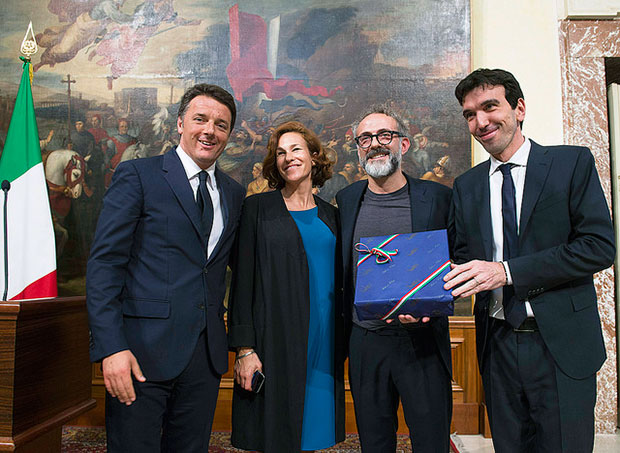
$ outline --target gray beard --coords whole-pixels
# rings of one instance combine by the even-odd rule
[[[402,158],[402,154],[400,150],[396,153],[393,153],[390,149],[384,148],[378,148],[372,153],[368,154],[363,158],[360,156],[359,160],[362,167],[369,176],[373,178],[380,178],[389,176],[395,172],[400,166]],[[389,154],[390,159],[385,162],[369,162],[369,154],[370,154],[370,157],[379,152],[385,152],[386,150]]]

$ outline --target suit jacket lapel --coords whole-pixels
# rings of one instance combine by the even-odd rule
[[[361,200],[367,188],[367,182],[363,184],[353,184],[346,199],[342,200],[343,204],[338,206],[341,213],[340,218],[341,217],[343,261],[347,267],[351,261],[351,255],[352,251],[354,230],[361,204]]]
[[[488,160],[478,167],[478,173],[474,180],[482,182],[475,185],[469,189],[473,192],[470,198],[471,202],[469,206],[464,206],[465,209],[472,209],[476,214],[479,224],[478,226],[483,244],[485,259],[493,261],[493,238],[490,207],[490,192],[489,177],[490,161]]]
[[[198,208],[196,204],[193,192],[182,164],[176,152],[176,148],[173,148],[164,155],[163,164],[162,168],[164,172],[164,177],[170,186],[174,194],[182,208],[192,223],[197,233],[199,238],[202,238],[200,218]]]
[[[209,256],[209,261],[216,256],[224,241],[228,233],[231,226],[229,223],[230,217],[229,213],[233,203],[233,192],[230,187],[231,182],[216,165],[215,172],[216,181],[220,198],[220,203],[223,221],[223,229],[219,239],[213,251]]]
[[[216,181],[220,197],[221,203],[222,214],[224,227],[224,232],[228,227],[230,206],[231,208],[233,200],[232,195],[232,190],[229,189],[230,183],[229,179],[224,176],[220,169],[216,166],[215,171]]]
[[[546,153],[544,148],[531,140],[531,148],[528,160],[526,172],[519,225],[519,243],[522,243],[522,233],[525,229],[540,195],[548,174],[551,165],[551,159]]]
[[[414,179],[407,176],[409,188],[409,195],[411,207],[412,232],[424,231],[428,229],[428,223],[431,217],[432,204],[427,195],[425,188]]]

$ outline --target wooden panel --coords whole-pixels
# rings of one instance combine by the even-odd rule
[[[479,417],[480,405],[477,403],[460,403],[453,406],[453,415],[451,427],[451,432],[456,432],[460,434],[479,434]]]
[[[452,336],[451,339],[451,349],[453,373],[452,387],[453,397],[453,401],[455,404],[464,402],[465,396],[465,391],[461,384],[464,381],[461,378],[466,368],[465,338]]]
[[[451,427],[451,432],[455,431],[461,434],[477,434],[482,432],[484,417],[484,412],[481,408],[482,398],[482,389],[480,377],[478,372],[475,345],[475,325],[472,317],[452,317],[450,321],[450,330],[452,346],[453,374],[452,388],[453,392],[453,417]],[[231,427],[231,416],[233,377],[234,354],[229,352],[229,369],[222,379],[219,396],[214,419],[213,429],[217,431],[229,431]],[[93,396],[99,403],[97,409],[75,420],[76,424],[95,426],[104,426],[104,418],[103,399],[104,393],[99,364],[94,364],[93,369]],[[348,381],[348,363],[345,363],[345,385],[346,431],[350,433],[357,432],[355,421],[353,402]],[[401,405],[398,412],[399,425],[398,432],[402,434],[408,433]]]
[[[473,317],[452,317],[450,321],[450,331],[452,347],[453,375],[453,398],[454,402],[452,424],[452,430],[462,434],[476,434],[480,433],[479,413],[483,395],[480,375],[478,370],[475,340],[475,325]]]
[[[61,453],[61,443],[62,427],[58,426],[48,431],[42,435],[24,443],[25,442],[15,442],[11,441],[5,442],[0,441],[0,451],[4,451],[20,453]],[[14,445],[18,443],[17,447]]]
[[[13,388],[15,361],[15,341],[17,325],[17,317],[19,313],[19,304],[15,304],[3,303],[0,313],[0,416],[0,438],[5,437],[10,437],[12,432],[13,394]]]
[[[450,321],[453,367],[453,417],[451,427],[451,432],[455,431],[461,434],[477,434],[481,432],[481,415],[482,389],[480,377],[478,373],[475,343],[475,327],[473,317],[453,317]],[[214,430],[227,431],[231,429],[230,424],[232,397],[232,369],[234,361],[234,355],[229,353],[229,371],[223,378],[214,421]],[[346,411],[345,428],[347,432],[352,433],[357,432],[354,410],[353,401],[348,380],[348,362],[345,362],[345,407]],[[408,434],[401,405],[398,412],[399,425],[398,434]]]
[[[231,431],[232,404],[233,388],[233,383],[231,378],[224,378],[221,384],[212,430],[217,431]]]
[[[489,423],[488,414],[484,401],[480,406],[480,410],[479,414],[480,418],[481,434],[486,438],[491,438],[491,432]]]
[[[0,451],[40,451],[42,436],[49,444],[52,435],[60,449],[60,428],[67,421],[94,407],[95,402],[90,398],[91,388],[91,370],[88,359],[88,335],[86,310],[84,297],[65,298],[0,303],[0,349],[2,353],[0,364]]]
[[[34,423],[40,423],[56,414],[84,401],[90,399],[91,387],[83,385],[91,381],[88,351],[87,316],[84,299],[80,300],[66,301],[53,300],[42,302],[22,302],[18,325],[16,352],[15,385],[14,432],[19,432]]]

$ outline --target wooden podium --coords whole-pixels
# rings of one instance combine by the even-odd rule
[[[50,299],[0,302],[0,451],[29,452],[60,452],[62,425],[84,412],[95,407],[96,402],[91,397],[91,368],[88,355],[89,338],[85,297]]]

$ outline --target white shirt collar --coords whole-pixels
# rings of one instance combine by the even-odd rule
[[[526,167],[531,147],[531,143],[529,139],[525,138],[524,142],[515,153],[507,162],[503,162],[490,155],[490,162],[489,175],[493,174],[497,170],[499,166],[505,163],[511,163],[518,166]]]
[[[189,180],[197,176],[202,170],[186,152],[182,148],[180,144],[176,148],[176,152],[180,159],[188,179]],[[215,176],[215,163],[214,163],[205,170],[209,176],[209,180],[211,184],[215,187],[216,183]]]

